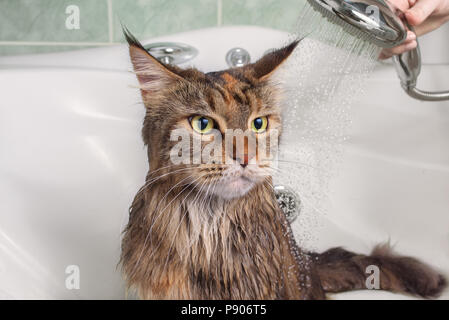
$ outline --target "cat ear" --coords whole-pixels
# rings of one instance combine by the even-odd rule
[[[275,70],[289,57],[296,47],[301,40],[296,40],[290,44],[280,49],[278,49],[267,54],[260,59],[252,65],[254,71],[256,76],[260,80],[266,80],[271,77]]]
[[[141,43],[123,26],[123,31],[126,39],[129,45],[129,51],[134,70],[140,84],[141,89],[150,93],[157,93],[161,90],[164,89],[178,81],[182,80],[183,78],[175,73],[145,50]]]

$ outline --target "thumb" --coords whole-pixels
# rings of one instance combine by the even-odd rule
[[[434,12],[438,5],[438,1],[432,0],[417,0],[415,5],[407,11],[405,12],[405,16],[407,20],[411,25],[416,26],[422,23]]]

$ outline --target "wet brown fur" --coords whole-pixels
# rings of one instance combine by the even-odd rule
[[[412,258],[395,256],[385,247],[376,248],[370,256],[358,255],[337,247],[321,254],[303,252],[297,247],[288,224],[274,197],[270,179],[263,181],[240,198],[225,200],[215,196],[205,196],[197,186],[179,184],[180,176],[170,174],[169,159],[169,152],[173,145],[168,136],[175,124],[192,114],[218,114],[220,124],[229,128],[246,128],[251,114],[269,112],[280,119],[278,90],[270,80],[272,73],[290,54],[296,46],[297,42],[266,56],[254,64],[244,67],[206,74],[194,69],[183,70],[172,66],[164,66],[144,51],[138,41],[126,32],[130,48],[131,59],[142,89],[142,98],[147,109],[143,129],[143,140],[147,146],[151,171],[147,177],[150,186],[144,186],[137,194],[131,207],[129,221],[123,236],[121,264],[129,287],[136,289],[140,297],[146,299],[325,299],[325,292],[338,292],[365,288],[366,266],[374,264],[380,267],[382,289],[428,297],[436,297],[445,286],[444,278],[427,266]],[[212,176],[220,174],[221,166],[200,169]],[[178,166],[187,170],[187,166]]]

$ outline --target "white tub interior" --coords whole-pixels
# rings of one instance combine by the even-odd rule
[[[120,249],[120,233],[127,221],[128,208],[147,171],[146,154],[140,135],[144,111],[130,66],[125,45],[63,53],[0,58],[0,87],[2,91],[0,117],[0,298],[84,298],[125,298],[125,292],[117,266]],[[332,183],[331,207],[327,215],[319,218],[321,227],[317,229],[317,247],[323,250],[336,245],[367,253],[374,244],[390,239],[400,253],[416,256],[432,264],[449,276],[449,102],[428,103],[412,100],[402,91],[392,65],[378,65],[368,81],[368,90],[356,100],[351,136],[339,175]],[[244,47],[256,60],[268,49],[284,44],[288,37],[287,33],[256,27],[227,27],[200,30],[156,39],[150,41],[178,41],[197,47],[199,54],[192,63],[203,71],[226,69],[225,54],[232,47]],[[449,64],[425,65],[419,83],[423,89],[441,90],[449,88]],[[65,268],[70,265],[80,266],[80,290],[67,290]],[[336,295],[336,298],[407,298],[383,292],[362,291]]]

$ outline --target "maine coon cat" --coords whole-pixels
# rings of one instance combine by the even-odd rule
[[[248,143],[238,152],[234,140],[227,144],[224,138],[222,151],[212,162],[195,164],[191,163],[174,164],[171,160],[171,151],[177,142],[170,139],[172,130],[184,129],[191,135],[206,137],[213,129],[222,133],[229,129],[249,130],[258,142],[272,130],[282,133],[281,114],[281,93],[272,78],[278,68],[298,45],[298,41],[266,55],[256,62],[243,67],[205,74],[195,69],[184,70],[171,65],[165,65],[153,58],[129,32],[124,32],[128,41],[131,60],[140,85],[142,97],[146,110],[142,133],[144,142],[148,147],[149,171],[145,184],[135,197],[130,210],[129,222],[124,232],[121,261],[124,274],[129,286],[137,290],[140,297],[146,299],[324,299],[327,292],[338,292],[365,288],[366,266],[375,265],[380,268],[380,289],[428,297],[438,296],[446,285],[445,279],[430,267],[413,258],[396,256],[385,246],[376,247],[369,256],[352,253],[340,248],[331,249],[321,254],[306,252],[297,247],[285,216],[275,199],[270,172],[270,164],[258,150],[250,152]]]

